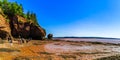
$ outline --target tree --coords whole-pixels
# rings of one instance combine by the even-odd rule
[[[53,38],[53,34],[49,34],[47,35],[48,39],[52,39]]]
[[[7,4],[8,2],[8,0],[3,0],[3,4]]]
[[[18,4],[17,2],[10,2],[7,0],[3,0],[1,1],[0,2],[0,7],[5,15],[10,16],[17,16],[18,15],[28,19],[28,21],[32,21],[31,22],[35,24],[33,25],[39,26],[38,21],[37,23],[37,18],[35,13],[31,12],[28,11],[26,15],[23,10],[22,4]]]
[[[19,6],[18,4],[17,11],[16,13],[21,16],[23,16],[24,15],[23,10],[22,4],[20,4]]]
[[[34,24],[38,25],[36,15],[35,13],[31,13],[31,20],[32,20]]]
[[[17,15],[24,16],[22,4],[19,5],[17,2],[11,2],[13,3],[6,1],[8,0],[2,0],[4,1],[0,1],[0,6],[2,9],[4,13],[4,14],[9,15],[14,15],[12,16]]]
[[[2,1],[0,1],[0,7],[2,7]]]
[[[37,23],[37,18],[35,13],[28,11],[26,15],[27,15],[27,17],[28,21],[32,21],[34,24],[39,26],[38,21]]]
[[[29,21],[30,17],[30,11],[28,11],[27,14],[27,18]]]

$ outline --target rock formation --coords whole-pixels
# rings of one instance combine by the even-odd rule
[[[11,30],[9,26],[9,24],[4,17],[4,15],[3,17],[0,13],[0,38],[5,39],[9,33],[10,34],[12,33],[10,32]]]
[[[16,38],[20,37],[18,36],[21,35],[21,37],[26,38],[39,39],[43,39],[45,37],[46,33],[44,29],[39,26],[34,25],[32,22],[26,22],[28,21],[24,18],[20,16],[8,16],[9,22],[10,23],[7,22],[5,18],[1,15],[0,16],[0,31],[5,31],[7,35],[6,35],[5,39],[8,35],[12,35],[15,39]]]
[[[24,38],[40,39],[43,39],[45,37],[46,33],[44,29],[38,25],[37,21],[37,17],[35,13],[27,11],[29,12],[25,13],[24,14],[24,10],[21,4],[19,4],[16,2],[10,2],[6,0],[2,0],[4,1],[0,1],[0,38],[4,39],[9,35],[14,38],[18,38],[20,36]]]

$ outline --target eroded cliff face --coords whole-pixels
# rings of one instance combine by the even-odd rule
[[[11,32],[12,36],[18,38],[20,34],[22,36],[20,37],[26,38],[39,39],[43,39],[45,36],[46,35],[44,30],[40,27],[35,25],[31,22],[26,22],[28,21],[24,18],[20,16],[16,16],[8,18],[10,19],[10,24]]]
[[[20,16],[8,16],[9,22],[7,22],[7,21],[1,14],[0,17],[0,32],[1,30],[7,32],[6,34],[6,38],[8,35],[14,36],[12,37],[17,38],[21,35],[21,37],[26,38],[39,39],[43,39],[45,37],[46,33],[44,30],[45,29],[43,29],[39,26],[34,25],[32,22],[27,22],[27,19],[24,18]]]
[[[1,15],[0,16],[0,30],[3,30],[9,33],[10,33],[9,23],[7,22],[5,18]]]
[[[8,38],[6,37],[11,34],[11,30],[9,26],[9,22],[6,22],[8,21],[4,18],[5,17],[0,14],[0,38],[4,39]]]

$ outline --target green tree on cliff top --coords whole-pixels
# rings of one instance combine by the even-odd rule
[[[36,15],[35,13],[32,13],[28,11],[27,14],[25,14],[23,9],[22,4],[18,4],[17,2],[8,2],[8,0],[0,0],[0,9],[1,7],[5,15],[12,16],[18,15],[26,18],[29,20],[32,20],[35,25],[38,25]]]

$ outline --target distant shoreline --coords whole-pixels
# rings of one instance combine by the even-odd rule
[[[116,38],[104,37],[53,37],[56,38],[80,38],[91,39],[120,39],[120,38]]]
[[[110,38],[98,37],[54,37],[53,40],[62,40],[67,41],[71,41],[75,42],[73,41],[78,42],[82,41],[91,42],[98,42],[109,43],[120,44],[120,38]]]

